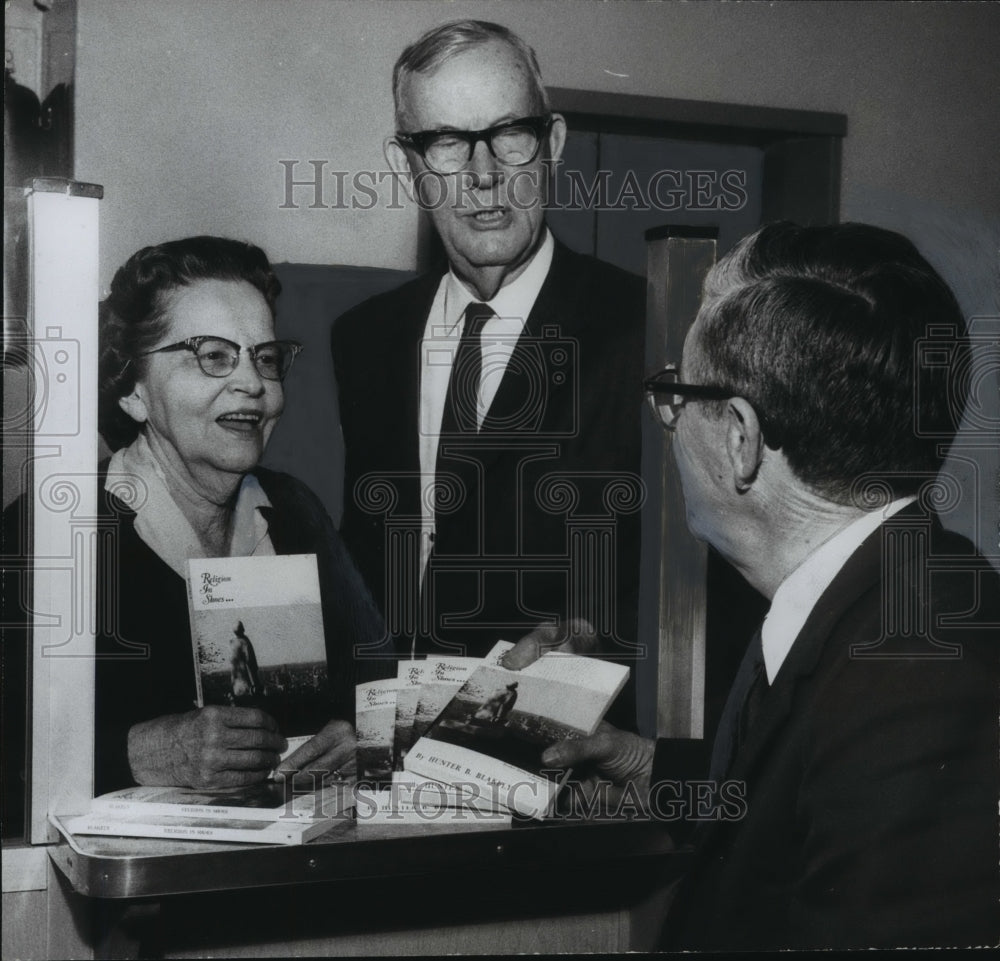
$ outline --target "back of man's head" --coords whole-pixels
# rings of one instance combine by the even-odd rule
[[[706,280],[693,373],[700,382],[719,384],[748,400],[759,414],[768,447],[780,448],[796,476],[823,497],[844,505],[858,499],[860,478],[876,475],[895,497],[914,492],[939,469],[961,417],[965,396],[955,396],[952,372],[968,370],[962,313],[950,289],[908,239],[891,231],[856,223],[804,228],[788,223],[767,225],[745,239],[713,268]],[[950,363],[923,363],[917,344],[935,328],[953,328]]]
[[[540,115],[549,113],[549,102],[534,50],[511,30],[499,24],[487,21],[467,19],[447,22],[429,30],[403,51],[395,64],[393,74],[393,93],[397,128],[403,129],[407,127],[406,108],[406,86],[411,75],[415,73],[425,74],[432,73],[449,58],[467,50],[497,42],[507,44],[521,60],[531,84],[536,112]]]

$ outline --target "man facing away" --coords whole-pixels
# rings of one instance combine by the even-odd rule
[[[723,950],[993,945],[998,942],[998,692],[1000,688],[1000,578],[966,539],[944,530],[932,509],[948,486],[934,481],[958,426],[970,366],[962,316],[952,293],[908,240],[891,232],[859,224],[804,228],[779,223],[747,237],[708,274],[701,310],[686,339],[680,370],[667,370],[646,383],[656,411],[671,435],[690,529],[721,552],[772,604],[737,676],[707,771],[693,772],[684,759],[694,742],[648,740],[607,727],[592,738],[555,745],[542,759],[643,793],[651,816],[695,821],[695,863],[668,912],[664,947]],[[691,773],[714,787],[715,805],[689,790]]]
[[[544,221],[549,163],[560,159],[566,136],[565,120],[551,111],[533,50],[502,25],[459,20],[431,30],[402,53],[393,76],[397,131],[384,143],[387,161],[432,221],[448,261],[442,268],[363,304],[337,320],[332,339],[346,457],[343,533],[403,652],[483,656],[498,639],[523,640],[530,651],[564,642],[579,649],[625,652],[635,637],[639,544],[641,383],[644,339],[644,286],[640,278],[567,249],[552,237]]]

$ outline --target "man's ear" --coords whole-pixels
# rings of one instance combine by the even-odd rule
[[[753,407],[743,398],[735,397],[728,400],[726,409],[727,429],[726,441],[728,454],[732,469],[735,489],[741,493],[750,489],[756,477],[764,455],[764,442],[759,420]]]
[[[410,200],[416,202],[413,174],[406,151],[394,137],[387,137],[383,145],[384,155],[387,162],[401,182],[406,193]]]
[[[136,384],[131,394],[119,398],[118,403],[122,410],[135,421],[140,424],[145,423],[148,419],[148,410],[145,403],[142,390],[139,384]]]
[[[549,133],[548,142],[548,159],[556,162],[560,159],[564,149],[567,133],[567,125],[565,120],[561,114],[556,113],[551,115],[553,122]]]

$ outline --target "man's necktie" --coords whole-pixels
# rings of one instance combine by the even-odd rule
[[[738,749],[744,741],[755,719],[762,698],[768,687],[762,649],[761,632],[759,628],[751,641],[737,672],[724,709],[713,747],[709,776],[710,780],[719,781],[723,780],[731,767]]]
[[[478,412],[482,362],[481,336],[484,324],[496,314],[488,305],[472,301],[466,309],[464,325],[456,351],[443,407],[435,468],[436,478],[445,472],[458,475],[461,484],[463,472],[469,469],[468,461],[458,458],[449,458],[445,452],[446,445],[460,447],[478,435]],[[421,623],[429,625],[432,635],[436,629],[430,581],[434,578],[433,569],[438,548],[437,539],[442,528],[439,512],[448,504],[453,511],[456,501],[467,495],[455,491],[452,484],[436,483],[434,496],[435,512],[435,532],[432,536],[432,548],[427,568],[420,585]],[[456,536],[469,535],[477,542],[478,532],[464,530],[461,525],[451,524],[448,551],[461,553],[461,546],[456,544]]]
[[[466,309],[464,326],[456,351],[443,408],[435,469],[436,476],[445,471],[455,472],[463,466],[461,462],[450,460],[444,454],[444,448],[450,442],[478,435],[478,410],[480,385],[482,370],[481,337],[484,324],[496,314],[488,305],[478,302],[471,302]],[[442,498],[446,501],[454,500],[454,496],[445,485],[437,485],[435,500],[436,509]]]
[[[442,417],[440,433],[443,439],[450,435],[475,434],[478,430],[478,411],[482,364],[481,336],[484,324],[496,314],[488,305],[478,302],[471,302],[466,309],[464,326],[456,352],[448,385]]]

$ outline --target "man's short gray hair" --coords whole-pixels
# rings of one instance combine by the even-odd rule
[[[463,51],[495,42],[505,43],[514,51],[526,68],[532,87],[532,94],[538,114],[548,114],[550,106],[535,52],[529,45],[509,29],[499,24],[487,21],[467,19],[447,22],[427,32],[404,50],[396,62],[393,73],[393,89],[396,123],[401,129],[403,122],[404,87],[412,73],[431,73],[450,57]]]
[[[709,273],[704,285],[694,362],[684,374],[704,383],[713,383],[750,402],[758,414],[768,446],[781,449],[796,475],[822,496],[841,504],[854,503],[858,478],[879,474],[896,497],[916,493],[925,479],[938,471],[958,428],[969,393],[970,346],[961,309],[948,285],[905,236],[885,229],[857,223],[801,227],[787,222],[766,225],[736,245]],[[948,360],[930,362],[919,347],[938,328],[954,332],[936,351]]]

